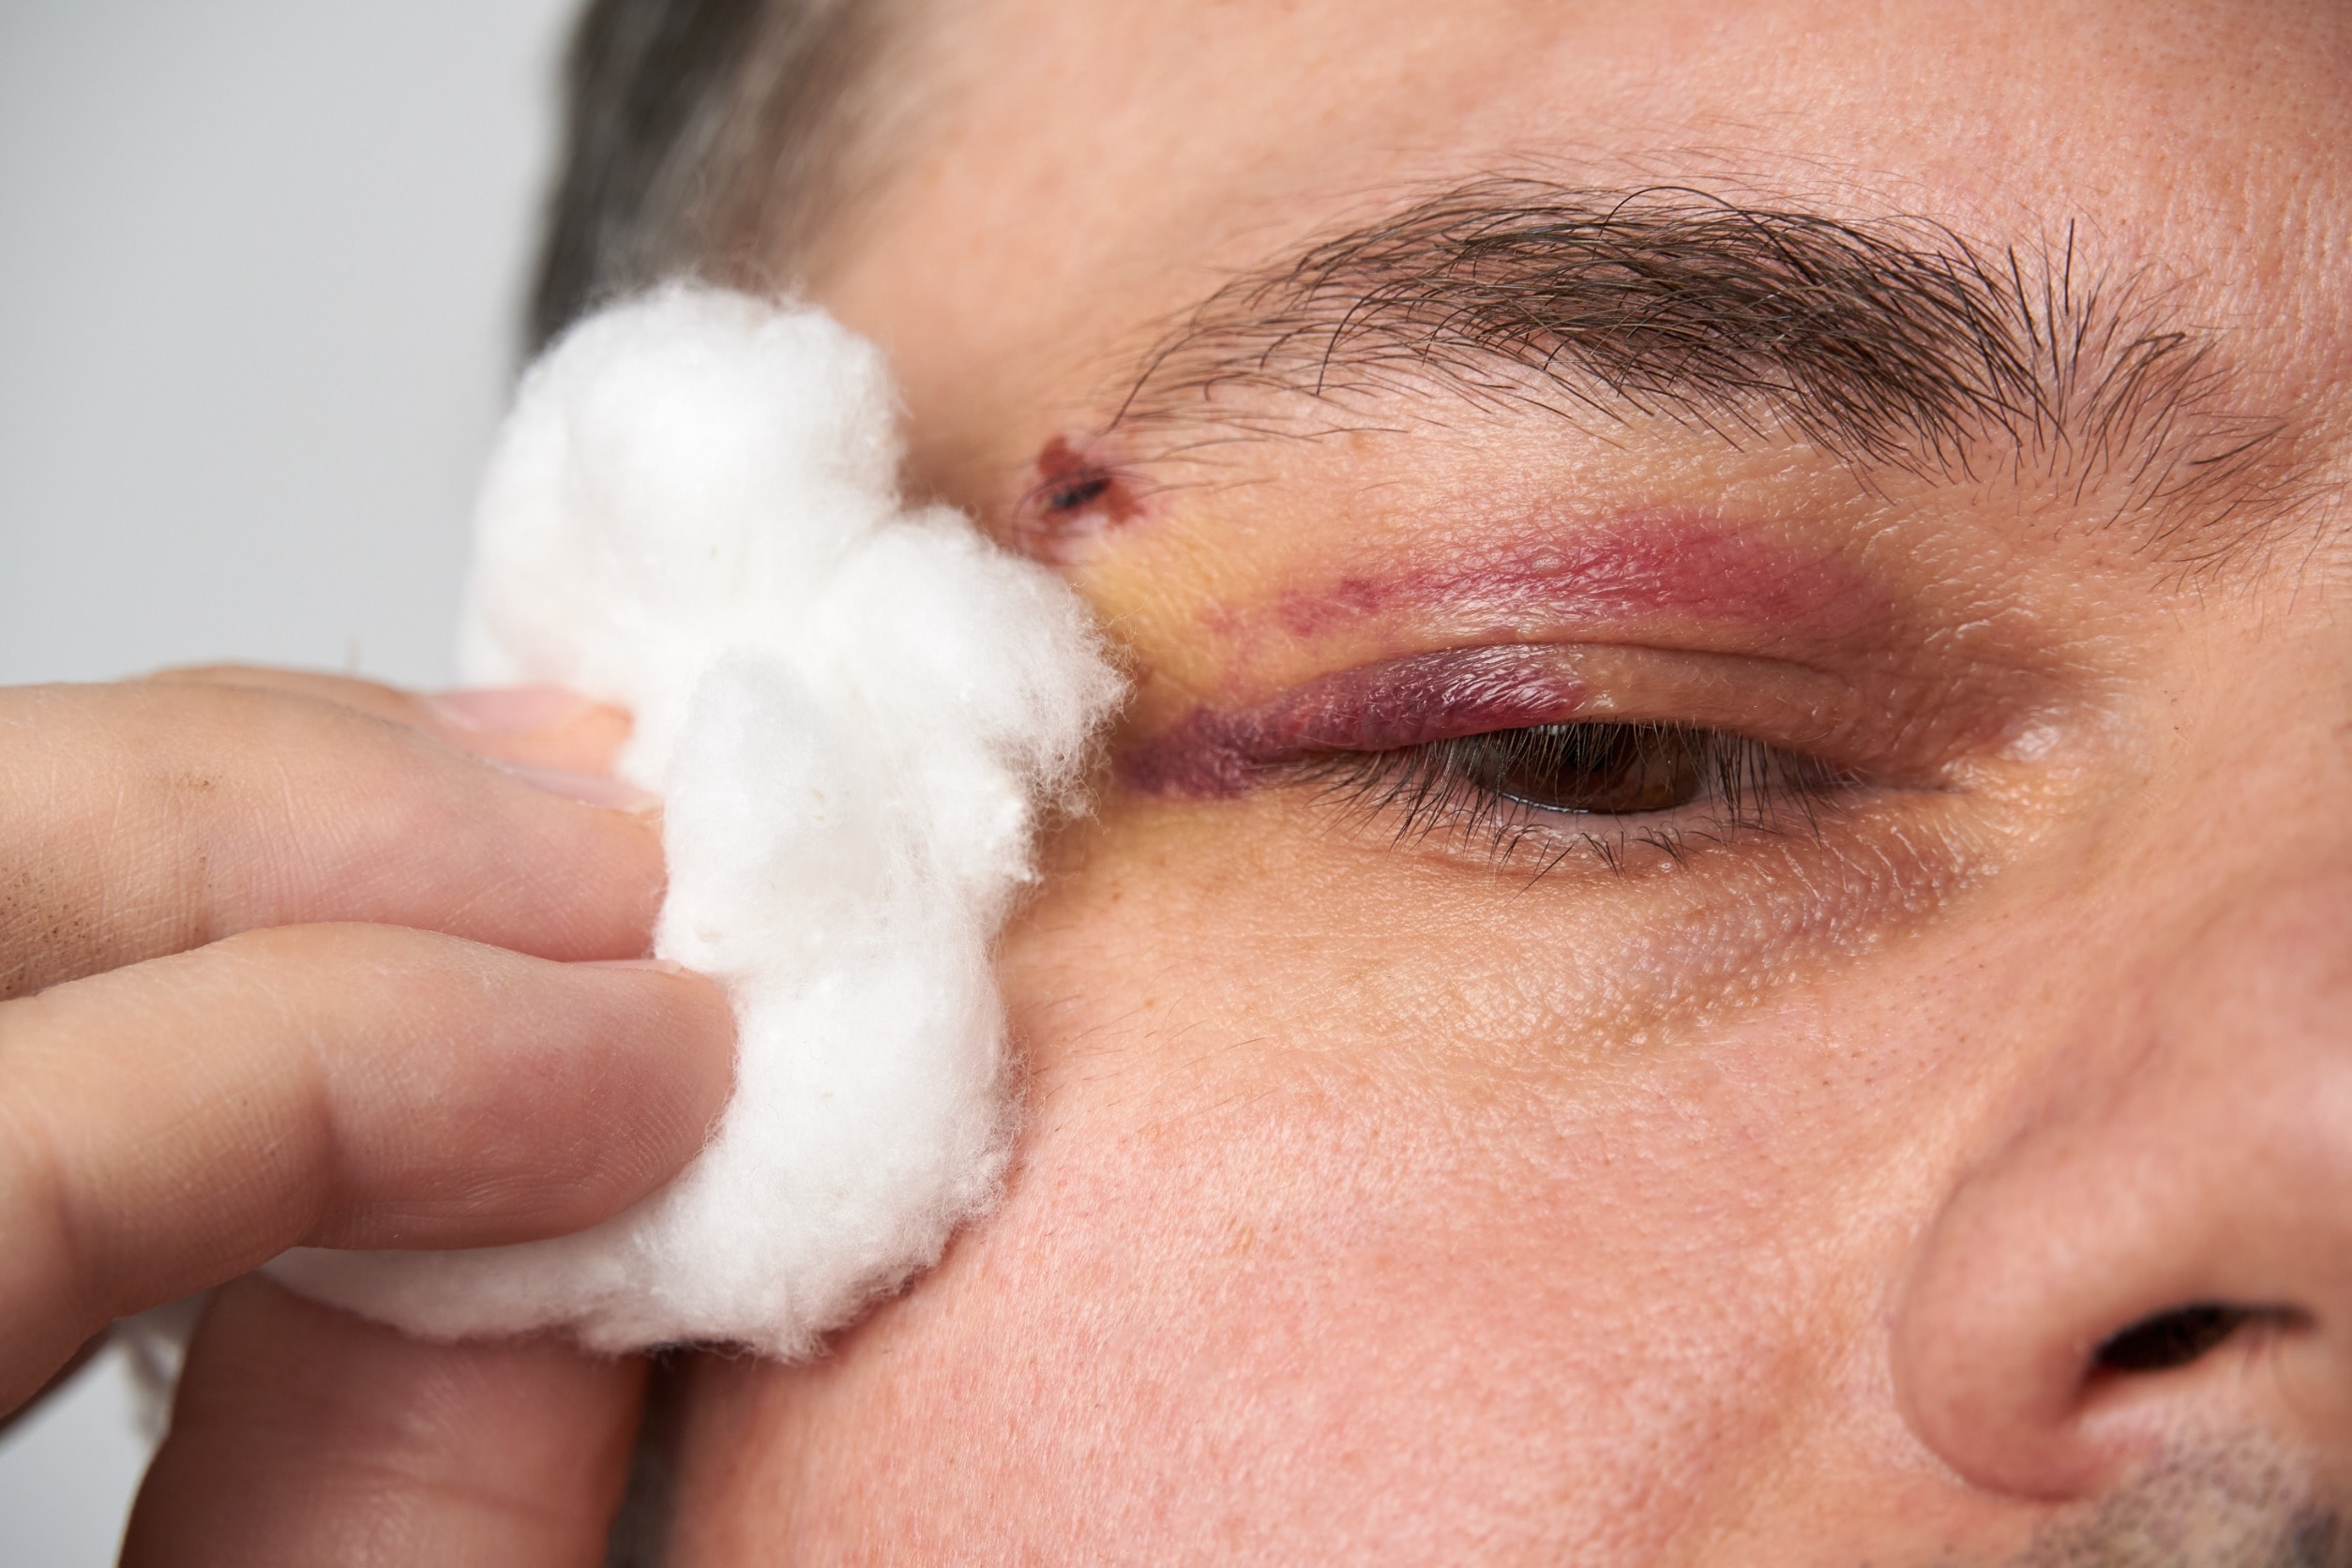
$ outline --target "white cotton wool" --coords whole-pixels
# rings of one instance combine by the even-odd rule
[[[430,1336],[460,1337],[561,1327],[603,1350],[702,1339],[798,1356],[872,1297],[936,1259],[951,1229],[991,1198],[1007,1151],[1004,1034],[990,947],[1013,894],[1031,875],[1031,839],[1042,813],[1069,803],[1092,736],[1121,691],[1079,601],[1046,570],[993,548],[956,511],[900,506],[895,395],[880,353],[819,311],[677,284],[600,315],[569,333],[526,378],[483,493],[464,663],[478,683],[559,683],[632,710],[637,725],[619,771],[663,795],[671,882],[655,951],[729,985],[741,1030],[735,1091],[710,1146],[672,1185],[597,1229],[557,1240],[458,1253],[297,1251],[274,1268],[304,1292]]]

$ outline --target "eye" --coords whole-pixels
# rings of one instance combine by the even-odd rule
[[[1511,801],[1552,811],[1631,815],[1668,810],[1693,803],[1706,791],[1712,737],[1706,731],[1665,725],[1573,723],[1487,733],[1438,743],[1449,754],[1436,761],[1465,782]]]
[[[1397,840],[1440,837],[1481,847],[1500,860],[1533,843],[1554,863],[1568,849],[1590,849],[1616,866],[1629,845],[1649,844],[1679,858],[1693,837],[1724,843],[1742,831],[1813,830],[1820,809],[1855,782],[1828,763],[1726,731],[1669,723],[1586,721],[1491,731],[1380,752],[1335,752],[1301,760],[1293,773],[1356,817],[1390,824]]]

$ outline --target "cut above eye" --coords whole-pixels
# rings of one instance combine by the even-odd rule
[[[1602,839],[1647,842],[1678,853],[1681,840],[1693,832],[1721,841],[1741,829],[1769,830],[1790,822],[1813,826],[1818,806],[1854,781],[1827,763],[1721,731],[1657,722],[1581,721],[1485,732],[1380,752],[1329,752],[1301,760],[1295,774],[1357,814],[1391,821],[1399,839],[1440,835],[1487,840],[1502,853],[1531,837],[1565,838],[1606,849]]]

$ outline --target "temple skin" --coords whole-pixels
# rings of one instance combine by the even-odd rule
[[[2336,1562],[2352,1444],[2352,643],[2343,616],[2352,204],[2352,16],[2332,4],[1509,3],[957,0],[901,65],[922,87],[902,158],[814,265],[809,293],[886,346],[907,384],[918,481],[1033,547],[1040,483],[1063,482],[1048,550],[1122,643],[1138,686],[1094,812],[1066,830],[1002,958],[1027,1079],[1023,1145],[1003,1202],[927,1276],[805,1366],[711,1358],[690,1374],[670,1527],[675,1562],[1816,1564]],[[2274,484],[2191,553],[2128,498],[2035,460],[1876,471],[1768,419],[1737,442],[1676,419],[1393,387],[1337,407],[1244,388],[1191,424],[1121,422],[1143,356],[1205,294],[1416,199],[1500,171],[1628,190],[1666,183],[1867,223],[1904,215],[2030,257],[2073,232],[2075,279],[2145,279],[2149,308],[2211,343],[2218,408],[2281,434]],[[1458,837],[1403,837],[1307,792],[1243,776],[1176,788],[1134,765],[1200,713],[1263,716],[1391,661],[1489,650],[1574,663],[1559,705],[1725,727],[1834,762],[1865,782],[1811,834],[1690,822],[1536,861],[1484,859]],[[1673,588],[1597,616],[1518,591],[1542,551],[1630,581],[1622,519],[1644,519]],[[2151,1316],[2208,1303],[2244,1310],[2239,1330],[2179,1364],[2127,1369],[2098,1349]],[[1766,565],[1726,572],[1706,538]]]

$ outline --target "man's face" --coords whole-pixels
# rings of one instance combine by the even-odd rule
[[[890,350],[908,386],[919,477],[1067,573],[1130,659],[1136,690],[1092,817],[1063,831],[1003,959],[1028,1110],[1004,1202],[932,1273],[807,1367],[712,1362],[695,1375],[675,1508],[680,1560],[1519,1563],[2343,1562],[2352,1436],[2352,620],[2345,616],[2346,372],[2352,372],[2352,12],[2338,5],[1651,4],[978,0],[922,8],[896,168],[822,257],[811,292]]]

